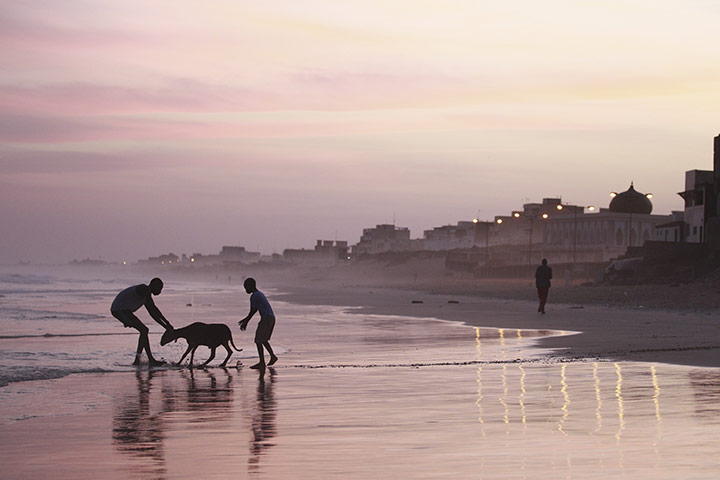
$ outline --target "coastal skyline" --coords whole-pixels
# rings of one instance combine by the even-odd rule
[[[712,140],[720,131],[720,46],[716,40],[720,1],[650,1],[585,3],[555,0],[541,4],[522,0],[486,5],[473,2],[304,2],[297,4],[211,1],[198,4],[72,1],[6,5],[0,8],[0,195],[3,236],[0,263],[66,262],[74,258],[139,259],[165,252],[213,252],[221,245],[239,245],[267,254],[290,248],[309,248],[320,238],[357,241],[364,228],[387,222],[410,228],[413,238],[430,228],[476,218],[486,221],[547,197],[561,197],[564,202],[606,208],[610,191],[626,191],[632,180],[639,191],[653,193],[654,214],[683,209],[684,171],[712,168]]]

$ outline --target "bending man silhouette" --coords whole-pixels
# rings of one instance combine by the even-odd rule
[[[539,303],[538,312],[545,315],[545,304],[546,304],[552,277],[552,269],[546,264],[548,263],[546,259],[542,259],[542,264],[537,267],[535,275],[537,291],[538,291]]]
[[[129,287],[119,293],[114,300],[111,306],[111,312],[114,317],[123,323],[125,327],[135,328],[140,333],[134,365],[139,365],[142,351],[145,350],[150,366],[161,365],[165,363],[154,358],[151,353],[148,334],[149,330],[133,313],[144,305],[152,318],[165,329],[172,329],[173,327],[154,304],[152,297],[160,294],[164,285],[160,278],[153,278],[149,285],[141,284]]]
[[[270,355],[270,360],[267,365],[272,365],[279,359],[275,355],[269,343],[275,324],[275,317],[271,307],[267,299],[263,293],[256,288],[256,281],[252,278],[247,278],[244,283],[244,287],[247,293],[251,295],[250,300],[250,311],[248,315],[239,322],[240,327],[243,332],[246,328],[249,321],[255,313],[260,312],[260,321],[257,327],[254,340],[257,347],[259,358],[259,362],[249,368],[258,369],[265,369],[265,364],[263,347],[267,350]]]

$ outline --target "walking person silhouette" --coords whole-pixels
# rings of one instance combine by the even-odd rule
[[[542,259],[542,264],[538,266],[535,273],[536,287],[538,292],[539,302],[538,312],[545,315],[545,308],[551,283],[552,275],[552,269],[547,264],[547,259]]]

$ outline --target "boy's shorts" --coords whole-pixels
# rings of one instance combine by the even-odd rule
[[[275,317],[265,317],[267,318],[262,318],[258,324],[255,334],[255,343],[262,343],[267,342],[270,340],[275,324]]]

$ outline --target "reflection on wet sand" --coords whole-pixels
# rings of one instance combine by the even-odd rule
[[[483,478],[669,478],[685,462],[701,463],[699,478],[714,478],[712,460],[720,451],[708,441],[701,456],[695,452],[706,423],[711,435],[719,413],[720,375],[712,370],[690,370],[663,365],[601,361],[553,363],[542,359],[518,360],[516,341],[537,336],[535,332],[508,329],[494,332],[467,329],[475,341],[465,352],[480,363],[475,366],[435,363],[419,368],[384,364],[363,370],[324,369],[321,373],[289,367],[269,368],[265,375],[254,371],[209,371],[137,372],[137,390],[119,401],[112,430],[116,450],[136,459],[130,466],[144,478],[161,478],[165,475],[174,447],[193,445],[198,430],[212,430],[204,439],[212,442],[212,473],[235,472],[242,478],[378,478],[386,465],[396,465],[401,478],[427,478],[441,469],[444,475],[465,478],[468,472],[481,472]],[[307,409],[308,397],[323,408]],[[278,372],[282,374],[281,390],[277,388]],[[181,433],[194,425],[193,435]],[[285,415],[278,415],[278,404],[282,405]],[[378,459],[375,466],[368,459]]]
[[[227,419],[233,402],[233,376],[229,370],[222,370],[219,382],[216,373],[210,370],[183,370],[179,372],[145,370],[139,369],[135,372],[137,388],[116,400],[113,418],[112,434],[113,444],[118,451],[140,461],[136,464],[132,464],[129,468],[143,478],[165,478],[167,467],[165,455],[165,439],[173,423],[168,414],[175,413],[188,413],[185,420],[189,423],[203,423]],[[179,376],[186,382],[166,381]],[[159,393],[155,385],[159,380],[162,384]]]
[[[539,414],[555,424],[556,432],[561,434],[569,442],[577,441],[577,434],[585,432],[595,438],[596,449],[611,447],[603,440],[609,437],[614,439],[615,460],[610,462],[617,471],[624,472],[636,459],[628,456],[629,452],[637,453],[638,449],[647,448],[658,466],[662,455],[663,429],[661,376],[658,365],[633,364],[629,378],[624,370],[629,367],[620,363],[593,362],[591,366],[584,362],[552,364],[547,365],[509,361],[500,365],[479,365],[476,371],[476,411],[482,437],[497,438],[499,434],[507,440],[519,441],[537,433]],[[695,394],[697,415],[717,418],[720,410],[717,406],[720,395],[720,375],[712,371],[690,372],[690,380]],[[577,455],[586,461],[585,452],[573,453],[574,445],[568,444],[565,449],[560,441],[558,453],[563,452],[561,458],[553,458],[549,467],[555,471],[565,470],[572,476]],[[475,333],[477,359],[482,358],[482,340],[486,339],[477,329]],[[496,339],[503,350],[506,346],[507,331],[499,329]],[[520,450],[517,460],[523,473],[526,465],[524,451]],[[638,445],[638,438],[647,438],[647,443]],[[601,461],[604,465],[611,457],[604,456]],[[522,338],[522,332],[518,330],[517,337]],[[507,355],[502,351],[501,358],[506,359]],[[654,419],[652,423],[647,422],[648,417]],[[589,408],[589,399],[594,406]],[[502,429],[492,427],[504,425]],[[628,390],[633,395],[628,398]]]
[[[180,372],[187,382],[185,411],[194,413],[190,422],[201,423],[213,420],[221,420],[227,418],[233,399],[233,376],[229,369],[222,369],[221,379],[222,383],[218,382],[217,375],[211,370],[203,370],[190,369]]]
[[[250,454],[248,460],[248,472],[257,474],[260,470],[260,462],[263,455],[266,454],[268,449],[274,445],[270,441],[276,434],[276,418],[277,408],[276,401],[274,397],[273,387],[276,379],[276,369],[269,367],[267,376],[262,370],[259,374],[256,397],[256,401],[251,413],[251,431],[252,435],[250,443]]]
[[[483,416],[483,393],[482,374],[483,366],[479,365],[477,369],[476,384],[477,382],[477,394],[476,405],[478,409],[478,421],[481,425],[484,423]],[[476,335],[476,348],[477,360],[482,362],[482,342],[481,329],[476,327],[475,329]],[[486,435],[484,428],[481,430],[482,436]]]
[[[112,439],[117,450],[141,461],[134,469],[143,476],[155,478],[163,478],[166,473],[166,465],[163,442],[165,435],[165,423],[163,418],[164,408],[153,410],[151,406],[151,398],[153,378],[157,375],[162,375],[163,372],[137,370],[135,375],[137,383],[137,391],[130,393],[121,399],[116,408],[113,418]]]
[[[691,371],[689,375],[695,402],[695,415],[704,422],[708,422],[714,424],[720,424],[720,387],[720,372],[714,369],[710,370],[703,370]]]

